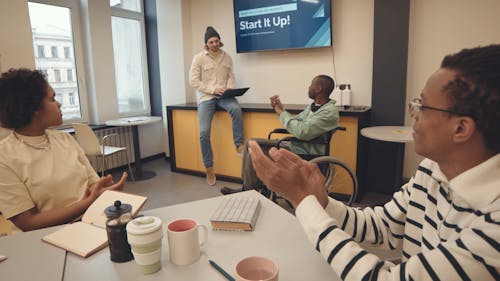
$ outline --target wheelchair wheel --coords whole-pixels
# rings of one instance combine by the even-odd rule
[[[340,160],[329,156],[320,156],[309,161],[312,163],[316,163],[325,176],[326,180],[325,183],[325,187],[329,196],[340,201],[342,201],[349,205],[353,203],[357,197],[358,189],[357,179],[354,173],[347,164]]]

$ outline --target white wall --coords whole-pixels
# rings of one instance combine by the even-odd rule
[[[4,72],[11,68],[20,68],[18,67],[34,68],[35,64],[34,59],[34,55],[32,43],[31,26],[30,26],[27,2],[21,1],[0,0],[0,73]],[[0,140],[9,134],[10,130],[0,128]]]
[[[185,45],[184,43],[183,22],[190,17],[183,17],[182,0],[170,0],[168,1],[156,1],[157,7],[157,21],[158,35],[160,74],[162,98],[162,107],[163,123],[164,133],[168,130],[167,126],[166,105],[186,103],[185,87],[186,79],[184,61],[184,51]],[[167,133],[162,136],[162,145],[167,154],[169,150]]]
[[[441,61],[446,54],[454,53],[466,48],[495,43],[500,43],[500,19],[499,15],[500,7],[500,0],[478,0],[474,1],[464,0],[412,0],[410,14],[409,49],[407,84],[407,101],[419,96],[421,91],[428,77],[439,68]],[[414,153],[412,144],[406,146],[404,176],[409,177],[414,174],[415,170],[422,158]],[[411,126],[413,122],[407,113],[406,125]]]
[[[31,28],[29,18],[27,1],[22,1],[0,0],[0,72],[6,71],[10,68],[16,68],[20,67],[33,68],[35,67]]]
[[[236,86],[247,86],[251,87],[248,93],[238,99],[242,102],[268,103],[268,97],[274,94],[280,94],[284,103],[304,104],[311,102],[307,97],[308,86],[313,77],[319,74],[325,74],[335,77],[338,83],[352,83],[353,90],[352,103],[369,105],[371,100],[373,41],[373,1],[357,0],[338,0],[332,1],[332,40],[334,47],[326,48],[245,53],[236,53],[233,8],[233,0],[193,0],[184,2],[190,3],[191,26],[184,26],[183,31],[190,36],[192,43],[184,49],[186,65],[190,65],[193,55],[201,51],[204,43],[204,33],[207,25],[211,25],[220,33],[222,42],[226,45],[222,48],[231,55],[233,59],[236,81]],[[195,93],[193,88],[186,84],[186,100],[195,102]],[[185,69],[186,76],[189,69]],[[335,64],[335,74],[333,61]]]

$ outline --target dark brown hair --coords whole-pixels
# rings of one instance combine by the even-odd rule
[[[31,123],[36,111],[42,109],[43,100],[47,93],[48,83],[43,73],[37,70],[32,70],[24,68],[11,69],[0,76],[0,123],[2,127],[16,130],[24,127]]]
[[[448,94],[451,104],[450,110],[461,113],[472,118],[475,122],[478,129],[482,134],[487,147],[497,153],[500,151],[500,127],[499,123],[500,119],[500,44],[468,49],[465,49],[455,54],[449,55],[444,58],[441,64],[441,68],[453,70],[457,72],[455,79],[449,82],[444,89]]]

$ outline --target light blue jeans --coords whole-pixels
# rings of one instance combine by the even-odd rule
[[[200,132],[200,142],[204,166],[207,168],[213,166],[213,156],[210,137],[211,131],[211,125],[212,119],[217,107],[222,108],[230,114],[232,121],[232,130],[234,143],[236,147],[243,144],[243,131],[242,112],[239,104],[235,98],[229,98],[217,99],[217,98],[202,102],[198,106],[198,116]]]

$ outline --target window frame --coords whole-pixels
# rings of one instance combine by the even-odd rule
[[[63,119],[63,124],[59,127],[66,127],[76,122],[89,122],[89,109],[88,94],[86,82],[86,67],[83,52],[84,45],[82,29],[83,27],[81,19],[81,12],[80,1],[76,0],[27,0],[30,2],[68,8],[70,11],[73,42],[73,48],[75,67],[73,70],[73,78],[77,85],[80,110],[80,118]]]
[[[110,7],[111,17],[119,17],[119,18],[135,20],[139,21],[140,26],[141,38],[141,63],[143,67],[142,78],[144,82],[143,89],[144,93],[145,109],[143,110],[127,112],[122,112],[118,111],[120,117],[128,117],[140,115],[150,115],[151,113],[150,91],[149,86],[149,78],[148,67],[147,54],[146,35],[145,22],[144,9],[144,5],[143,1],[139,1],[140,7],[140,12],[133,11],[124,9],[117,7]],[[117,92],[117,104],[119,98]],[[112,66],[115,68],[115,65]]]

